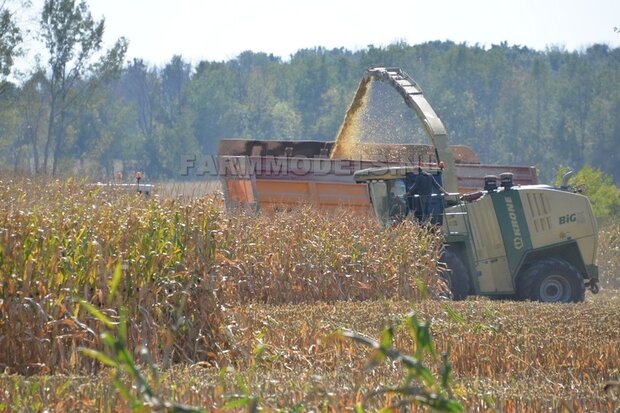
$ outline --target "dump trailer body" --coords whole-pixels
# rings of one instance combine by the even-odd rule
[[[224,165],[220,175],[227,206],[228,208],[247,207],[264,210],[275,210],[296,208],[302,205],[309,205],[324,210],[335,210],[343,207],[360,212],[367,212],[370,206],[366,186],[357,184],[353,180],[353,174],[357,170],[378,165],[371,161],[334,160],[319,158],[315,159],[288,157],[224,157],[220,158],[220,165]]]
[[[250,164],[250,174],[246,167],[226,166],[220,176],[227,207],[231,208],[242,207],[251,207],[255,209],[289,209],[308,204],[323,210],[333,210],[343,207],[362,212],[371,210],[366,185],[355,182],[353,178],[355,171],[367,168],[376,167],[380,164],[375,161],[360,161],[277,157],[273,158],[261,157],[229,157],[225,156],[220,159],[221,164],[231,165]],[[536,168],[519,166],[485,165],[456,165],[459,192],[466,193],[482,189],[485,175],[498,175],[505,172],[512,172],[515,176],[515,184],[524,185],[536,183]]]

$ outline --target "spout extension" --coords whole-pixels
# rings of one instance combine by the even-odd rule
[[[570,170],[568,172],[563,175],[560,188],[562,190],[568,190],[568,182],[570,178],[574,173],[574,171]]]

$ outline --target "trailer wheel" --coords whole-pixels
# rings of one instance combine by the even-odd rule
[[[438,272],[440,278],[445,280],[448,285],[452,296],[451,298],[456,301],[463,300],[467,297],[469,290],[469,271],[457,253],[449,250],[445,250],[442,255],[439,261],[441,267]]]
[[[564,303],[575,302],[584,302],[585,288],[582,277],[574,266],[566,261],[558,258],[549,258],[537,261],[527,268],[523,275],[520,279],[517,286],[519,298],[526,300],[545,302],[560,302]]]

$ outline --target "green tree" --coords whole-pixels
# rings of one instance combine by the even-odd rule
[[[20,92],[18,101],[16,105],[21,117],[22,128],[25,142],[30,148],[30,155],[32,160],[34,172],[39,174],[41,166],[40,148],[48,117],[48,99],[49,83],[42,68],[38,68],[22,86]]]
[[[239,74],[232,72],[230,64],[203,62],[198,65],[196,72],[191,81],[189,96],[189,104],[194,113],[193,124],[194,133],[200,144],[202,151],[213,154],[217,149],[217,143],[220,138],[238,136],[242,133],[241,126],[241,120],[234,114],[236,109],[236,102],[241,102],[243,98],[242,87]]]
[[[3,0],[0,4],[0,74],[3,76],[8,76],[14,63],[14,59],[20,52],[19,47],[23,40],[23,35],[15,20],[15,14],[7,6],[7,2]]]
[[[306,137],[319,140],[333,140],[338,130],[334,130],[329,136],[325,136],[325,131],[318,130],[317,126],[326,122],[317,122],[320,114],[319,110],[323,104],[323,95],[324,91],[328,90],[329,76],[326,52],[325,48],[299,50],[292,58],[290,65],[294,73],[293,84],[295,100],[294,105],[302,116]]]
[[[115,80],[102,87],[96,89],[85,104],[79,106],[74,122],[76,130],[76,138],[69,154],[72,159],[80,161],[82,173],[101,179],[112,180],[114,175],[114,160],[124,161],[135,159],[137,154],[142,153],[141,148],[138,152],[131,146],[135,141],[134,137],[137,133],[134,109],[120,98],[117,91],[120,87],[119,82]]]
[[[184,62],[181,56],[175,55],[172,59],[164,68],[161,74],[161,95],[162,117],[167,126],[171,126],[180,115],[187,102],[187,91],[190,79],[191,67],[189,63]]]
[[[24,140],[21,132],[19,115],[16,104],[19,98],[18,96],[19,92],[17,88],[11,84],[7,84],[0,103],[0,149],[5,166],[15,171],[20,169],[20,161],[23,157],[24,151]]]
[[[49,54],[50,82],[50,109],[43,164],[43,171],[47,172],[50,159],[52,163],[51,171],[52,175],[56,174],[59,159],[62,153],[67,137],[66,123],[68,110],[88,96],[89,88],[80,86],[95,86],[97,82],[80,83],[86,76],[95,74],[101,76],[106,73],[115,72],[121,67],[127,45],[124,38],[119,39],[113,47],[100,59],[93,63],[94,56],[101,50],[104,31],[104,20],[94,21],[85,0],[81,0],[77,5],[75,0],[45,0],[41,19],[41,34]]]
[[[47,0],[43,36],[52,57],[44,79],[31,79],[19,86],[4,83],[14,96],[3,96],[4,131],[0,138],[4,163],[12,168],[17,155],[30,157],[29,161],[38,171],[56,172],[56,160],[67,161],[100,159],[108,168],[112,159],[135,160],[134,165],[154,176],[170,176],[176,169],[177,153],[215,153],[219,139],[227,137],[333,140],[366,67],[380,63],[401,67],[418,81],[448,130],[451,143],[468,145],[479,154],[483,163],[532,165],[539,168],[541,182],[552,180],[558,164],[595,165],[617,181],[620,177],[620,116],[620,88],[620,49],[598,44],[577,53],[554,47],[542,52],[504,43],[487,48],[437,41],[414,46],[399,42],[384,48],[371,46],[356,52],[318,48],[298,51],[287,62],[266,53],[245,52],[226,62],[200,62],[194,71],[179,55],[162,67],[148,67],[139,59],[130,64],[117,82],[107,62],[114,62],[119,70],[125,48],[121,45],[96,62],[104,23],[93,21],[82,1]],[[402,120],[409,111],[396,94],[398,106],[371,100],[390,132],[406,129]],[[407,134],[402,143],[414,140]]]
[[[157,176],[161,173],[161,155],[165,149],[162,147],[161,100],[161,81],[155,69],[151,69],[140,59],[135,59],[127,71],[127,84],[130,92],[128,96],[130,103],[135,108],[138,127],[141,135],[140,139],[143,156],[138,159],[139,163],[138,167],[142,167],[152,175]]]
[[[159,115],[162,126],[162,141],[161,146],[163,150],[160,157],[161,163],[160,167],[165,175],[172,176],[178,169],[179,161],[183,155],[198,153],[198,142],[192,130],[194,113],[188,103],[189,95],[189,87],[191,76],[191,65],[183,61],[182,57],[177,55],[165,66],[161,74],[161,111]]]
[[[593,168],[589,166],[585,166],[576,173],[569,181],[569,185],[586,194],[590,200],[595,215],[601,222],[616,221],[620,221],[620,190],[614,183],[611,177],[605,174],[599,169]],[[568,168],[564,167],[560,169],[556,178],[556,184],[560,182],[562,175],[568,171]]]
[[[302,120],[300,115],[292,108],[290,104],[284,101],[279,101],[273,105],[268,115],[271,119],[271,131],[273,137],[279,139],[296,139],[302,137],[302,128],[301,124]]]

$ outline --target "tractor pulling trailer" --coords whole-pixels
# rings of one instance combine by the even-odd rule
[[[446,130],[415,81],[399,68],[371,67],[367,71],[358,91],[370,80],[383,81],[392,85],[417,116],[430,140],[429,150],[434,156],[434,162],[422,162],[419,156],[417,165],[384,162],[378,166],[374,161],[350,162],[348,173],[342,173],[342,159],[325,159],[331,143],[321,143],[320,155],[308,160],[306,156],[317,151],[319,143],[313,142],[292,143],[261,141],[220,141],[220,160],[235,165],[254,157],[259,167],[249,174],[230,173],[231,169],[220,177],[228,207],[246,205],[255,208],[292,208],[301,203],[311,203],[322,209],[346,207],[359,211],[372,210],[379,221],[387,227],[405,219],[411,219],[434,226],[444,234],[444,248],[440,260],[440,276],[446,280],[453,299],[460,300],[471,294],[548,302],[583,302],[586,286],[594,293],[598,293],[597,240],[597,226],[588,197],[568,189],[565,178],[560,188],[537,184],[535,170],[530,167],[483,165],[475,162],[476,155],[448,145]],[[280,162],[299,164],[294,152],[303,153],[303,162],[339,162],[340,173],[312,173],[296,174],[294,170],[281,174],[266,173],[260,166],[270,146],[285,150]]]

